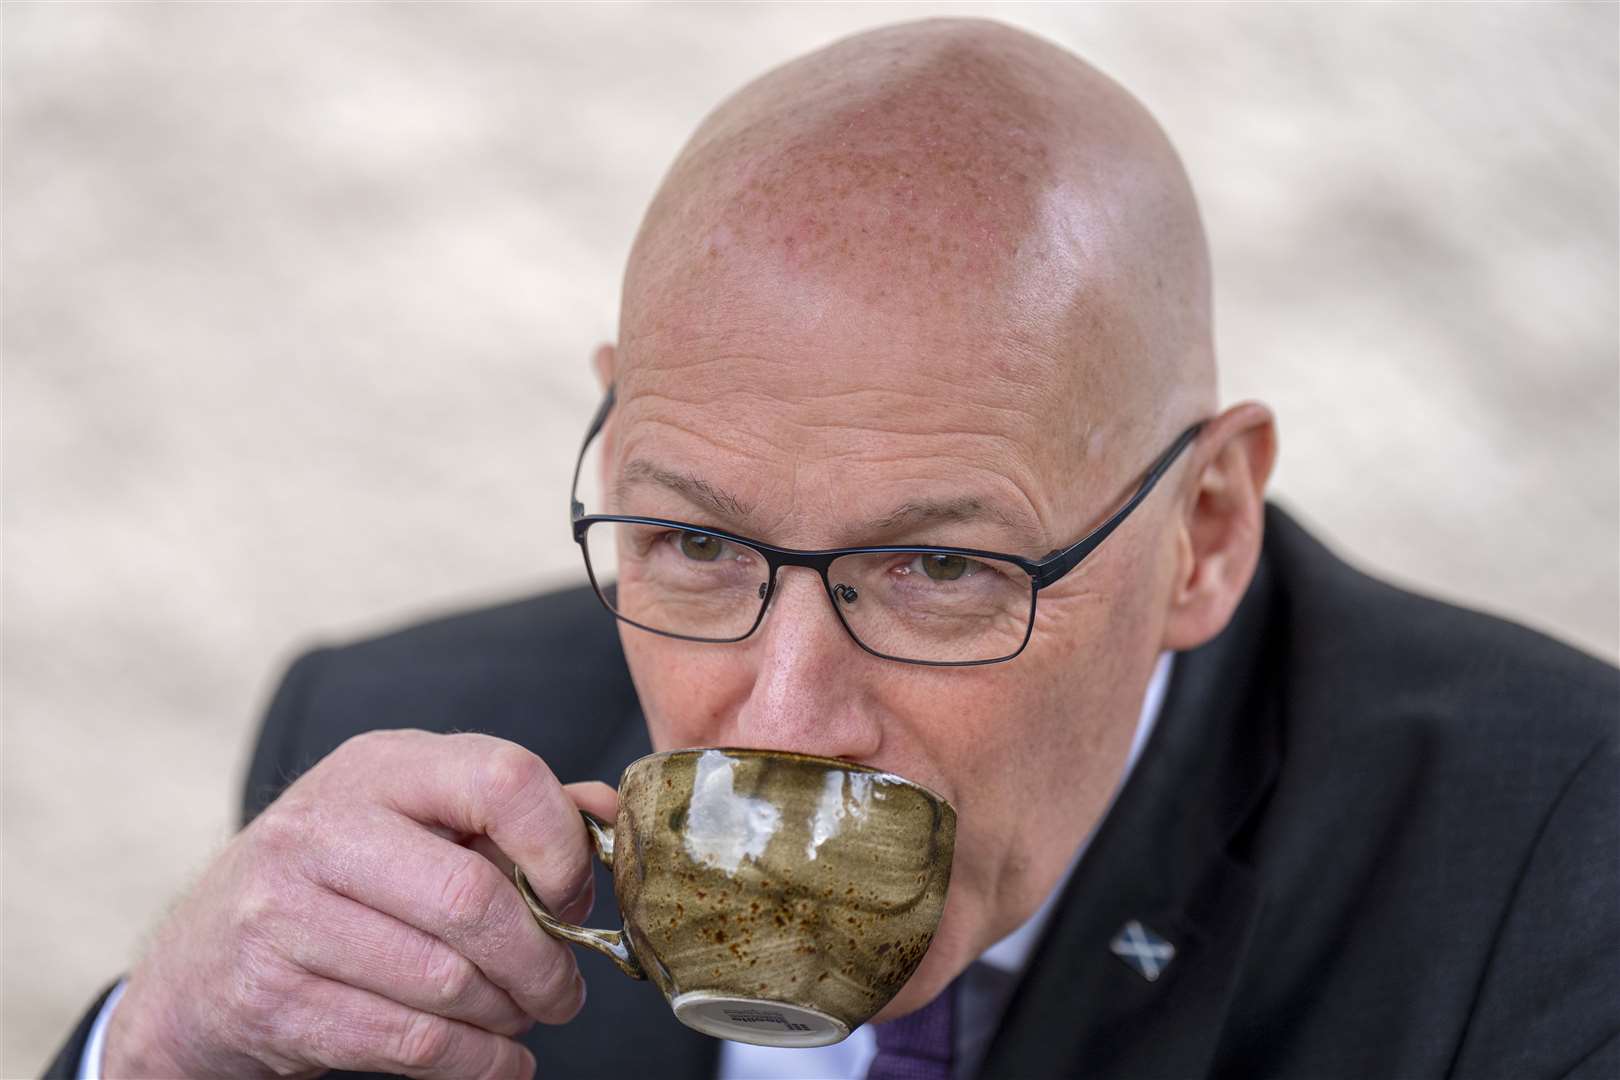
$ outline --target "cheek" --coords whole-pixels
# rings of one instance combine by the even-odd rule
[[[1122,592],[1115,582],[1082,568],[1074,579],[1062,581],[1041,595],[1029,649],[1032,662],[1047,674],[1043,682],[1063,695],[1106,696],[1106,688],[1121,677],[1121,662],[1134,658],[1140,650],[1140,627],[1132,597]]]
[[[743,662],[743,650],[733,646],[708,646],[652,635],[621,624],[620,635],[625,655],[645,718],[654,750],[725,743],[726,717],[734,713],[736,702],[745,698],[752,683],[751,669]]]
[[[1120,716],[1130,711],[1119,691],[1129,672],[1123,641],[1114,639],[1114,615],[1093,593],[1042,599],[1034,635],[1023,655],[1005,665],[986,668],[951,693],[937,695],[933,709],[939,714],[941,701],[951,702],[947,714],[934,745],[952,760],[939,762],[970,787],[994,798],[1021,804],[1028,798],[1067,798],[1093,761],[1110,756]],[[1001,817],[1000,808],[988,811],[990,818]]]
[[[1086,706],[1069,687],[1053,680],[1054,672],[1029,668],[1015,675],[1011,667],[991,678],[975,679],[971,685],[933,696],[927,705],[932,723],[922,734],[941,771],[950,776],[963,802],[983,823],[999,822],[1009,801],[1028,789],[1031,781],[1044,784],[1051,763],[1073,755],[1074,719],[1084,714]]]

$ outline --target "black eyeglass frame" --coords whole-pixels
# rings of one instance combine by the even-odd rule
[[[1151,466],[1132,496],[1106,520],[1075,543],[1038,560],[974,548],[921,545],[886,545],[820,549],[787,549],[725,531],[669,519],[624,515],[587,515],[578,497],[578,483],[587,451],[604,426],[616,399],[614,387],[610,385],[588,428],[575,465],[570,494],[571,519],[574,541],[580,546],[594,593],[615,618],[645,631],[680,640],[717,644],[734,643],[750,637],[762,622],[776,590],[778,569],[788,566],[804,567],[818,572],[834,611],[847,634],[864,652],[889,661],[939,667],[969,667],[1010,661],[1022,653],[1031,638],[1039,592],[1073,571],[1123,523],[1202,430],[1207,421],[1193,422]],[[1031,601],[1024,635],[1017,648],[1004,656],[982,660],[944,661],[921,660],[882,653],[864,643],[846,621],[827,570],[842,556],[900,552],[968,557],[1012,564],[1030,576]],[[590,526],[599,523],[617,523],[668,527],[737,544],[758,552],[766,561],[767,575],[758,615],[746,631],[734,637],[714,638],[680,634],[644,625],[619,613],[608,599],[596,579],[585,538]]]

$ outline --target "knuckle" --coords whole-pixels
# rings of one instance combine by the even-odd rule
[[[389,1006],[344,995],[315,995],[284,1010],[289,1057],[302,1065],[300,1072],[307,1077],[312,1063],[331,1068],[342,1068],[374,1063],[395,1049],[397,1036],[394,1010]]]
[[[323,847],[330,827],[331,807],[320,799],[305,793],[289,792],[272,804],[249,827],[253,848],[252,864],[256,867],[301,865],[310,855]]]
[[[263,942],[255,940],[239,949],[233,969],[228,1000],[233,1018],[232,1026],[243,1032],[248,1043],[275,1046],[295,1046],[300,1034],[296,1027],[297,1012],[287,1006],[302,993],[301,977]]]
[[[429,939],[419,965],[421,984],[429,989],[436,1010],[442,1013],[455,1010],[468,1004],[474,995],[478,984],[478,973],[473,964],[460,954],[434,939]]]
[[[516,744],[502,740],[494,740],[495,744],[487,751],[480,780],[492,807],[502,810],[532,802],[536,791],[548,782],[556,783],[549,770],[537,755]]]
[[[365,754],[369,748],[389,745],[398,735],[394,730],[378,728],[365,731],[347,737],[333,750],[330,756],[335,757],[339,755],[350,757]]]
[[[307,834],[310,814],[308,804],[302,799],[286,795],[274,803],[252,823],[253,836],[259,848],[278,854],[297,850]]]
[[[367,731],[348,737],[331,750],[316,765],[315,770],[324,775],[337,768],[348,766],[352,760],[358,758],[362,760],[370,755],[368,748],[377,746],[379,740],[377,731]]]
[[[491,745],[478,771],[478,782],[490,821],[501,823],[507,831],[525,836],[538,852],[541,865],[527,867],[534,884],[548,900],[562,903],[580,894],[591,877],[589,844],[574,804],[547,764],[539,756],[516,744],[483,736]]]
[[[225,929],[239,948],[254,948],[271,955],[284,955],[290,946],[299,943],[307,932],[306,896],[297,877],[272,861],[257,859],[252,861],[222,895],[219,908]]]
[[[263,914],[276,914],[287,910],[284,892],[306,878],[313,861],[318,860],[326,844],[316,820],[321,812],[319,807],[300,798],[282,806],[273,806],[250,825],[251,835],[239,853],[237,863],[245,880],[241,887],[239,907]]]
[[[452,930],[464,932],[487,926],[504,883],[487,859],[461,848],[461,853],[452,859],[440,890],[440,905],[443,916]]]
[[[450,1053],[454,1042],[454,1033],[450,1024],[442,1018],[431,1014],[418,1012],[410,1015],[399,1029],[394,1056],[395,1060],[408,1068],[431,1068],[444,1062]]]
[[[230,925],[239,942],[263,943],[277,939],[277,929],[283,918],[282,898],[279,891],[257,874],[244,885],[231,909]]]
[[[381,755],[389,752],[412,739],[414,732],[404,729],[371,729],[348,737],[329,753],[323,763],[332,763],[328,767],[339,765],[346,767],[359,763],[372,763]]]

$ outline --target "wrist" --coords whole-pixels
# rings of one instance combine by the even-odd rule
[[[118,1080],[125,1077],[148,1077],[152,1076],[181,1077],[193,1074],[166,1045],[166,1040],[159,1038],[142,1016],[140,988],[126,983],[126,993],[111,1014],[106,1028],[99,1073],[102,1080]]]

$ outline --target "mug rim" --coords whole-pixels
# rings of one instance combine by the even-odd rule
[[[739,757],[786,759],[801,764],[864,774],[880,778],[885,782],[912,788],[956,814],[954,805],[942,795],[925,785],[885,769],[846,759],[829,757],[793,751],[751,747],[717,746],[696,746],[653,752],[630,763],[625,770],[626,776],[632,768],[655,759],[663,760],[685,756],[697,756],[711,751]]]

